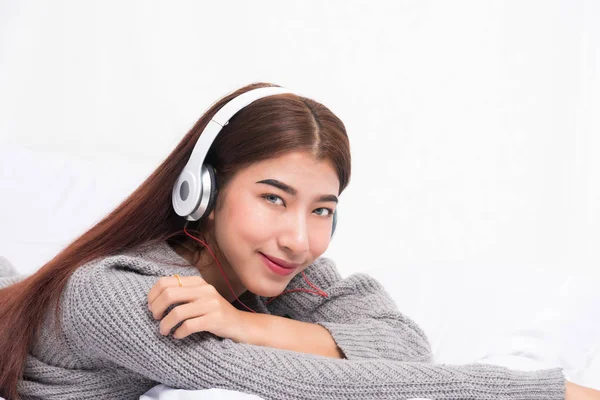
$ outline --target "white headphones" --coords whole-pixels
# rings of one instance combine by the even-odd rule
[[[227,103],[216,113],[203,130],[186,165],[178,177],[172,189],[172,202],[175,212],[189,221],[197,221],[211,212],[218,193],[215,170],[211,165],[203,163],[212,144],[221,130],[237,112],[256,100],[269,96],[288,93],[296,94],[289,90],[279,87],[264,87],[248,91],[234,98]],[[337,222],[337,209],[333,215],[332,236]]]

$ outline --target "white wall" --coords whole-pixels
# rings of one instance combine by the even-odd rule
[[[419,306],[434,296],[454,302],[438,301],[440,319],[453,307],[473,308],[484,301],[486,315],[493,315],[497,327],[512,317],[514,307],[534,307],[540,300],[531,296],[530,288],[560,281],[570,268],[584,269],[598,278],[600,231],[600,23],[600,3],[593,0],[571,1],[301,1],[203,2],[97,1],[13,1],[0,1],[0,146],[25,148],[102,165],[110,158],[133,164],[138,183],[157,166],[210,104],[226,93],[253,81],[270,81],[298,91],[329,106],[346,123],[353,152],[353,181],[341,198],[339,228],[327,254],[334,258],[345,274],[360,271],[371,272],[387,284],[400,304],[420,321],[426,320]],[[5,208],[1,234],[7,237],[30,234],[25,225],[9,219]],[[447,327],[428,322],[428,330],[443,330]],[[65,241],[80,232],[62,232]],[[13,254],[19,261],[36,255]],[[479,330],[476,320],[464,326]],[[0,248],[11,259],[10,246]],[[44,225],[35,229],[43,237]]]

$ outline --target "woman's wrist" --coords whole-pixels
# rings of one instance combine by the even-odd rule
[[[239,325],[239,332],[237,336],[231,339],[235,342],[238,343],[250,344],[262,346],[261,338],[264,338],[264,331],[262,326],[258,322],[256,318],[254,313],[244,311],[240,310],[239,313],[240,322]]]

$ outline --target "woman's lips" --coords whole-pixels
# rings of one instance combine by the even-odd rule
[[[287,262],[281,259],[261,253],[264,256],[274,263],[284,268],[293,269],[294,269],[300,266],[302,264],[296,264]]]
[[[265,255],[259,252],[262,260],[266,267],[270,269],[274,273],[281,276],[286,276],[294,274],[297,268],[287,268],[275,262]]]

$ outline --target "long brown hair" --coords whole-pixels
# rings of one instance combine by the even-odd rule
[[[60,329],[60,295],[72,273],[80,266],[95,259],[112,255],[143,244],[157,244],[172,237],[182,231],[185,219],[176,214],[171,203],[171,190],[179,174],[187,162],[202,130],[218,110],[231,99],[245,92],[256,88],[277,85],[266,83],[254,83],[241,88],[217,101],[200,118],[171,153],[147,179],[111,213],[68,245],[34,274],[19,282],[0,290],[0,396],[10,399],[18,398],[17,385],[23,374],[25,359],[30,348],[35,342],[45,313],[50,312],[49,307],[54,303],[57,323],[56,329]],[[279,156],[292,151],[307,151],[317,159],[330,161],[337,173],[340,182],[339,193],[343,191],[350,179],[351,161],[348,138],[343,122],[323,105],[310,99],[292,94],[282,94],[259,99],[238,112],[222,130],[213,144],[205,160],[218,170],[217,180],[221,186],[241,168],[255,162]]]

